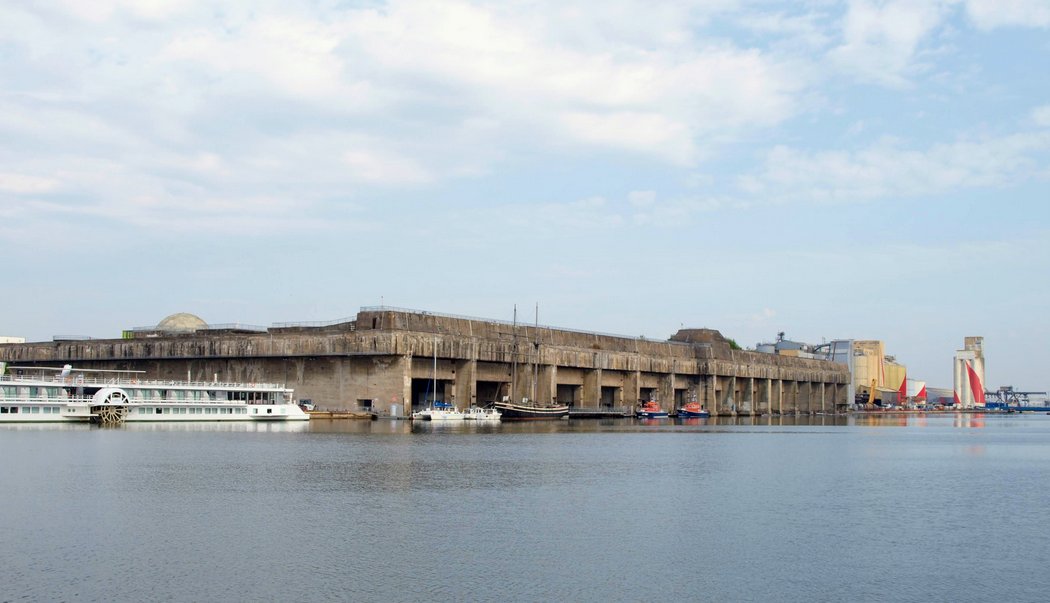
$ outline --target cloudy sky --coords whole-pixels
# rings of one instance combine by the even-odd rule
[[[361,306],[386,305],[501,319],[539,307],[542,324],[664,339],[682,326],[716,328],[748,347],[784,331],[792,340],[882,339],[915,378],[951,387],[951,358],[967,335],[985,336],[988,385],[1047,390],[1050,332],[1050,4],[1042,0],[829,1],[706,0],[701,2],[428,1],[196,2],[189,0],[12,1],[0,4],[0,249],[5,275],[0,334],[45,341],[58,334],[109,337],[184,310],[215,324],[321,321],[353,316]]]

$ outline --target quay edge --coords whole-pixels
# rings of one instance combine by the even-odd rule
[[[354,319],[320,326],[277,325],[261,332],[222,328],[173,333],[163,331],[134,333],[128,338],[0,344],[0,360],[12,365],[74,366],[88,368],[144,370],[151,378],[209,380],[213,378],[244,382],[279,382],[295,389],[298,399],[311,399],[318,410],[384,416],[404,416],[434,398],[451,401],[460,409],[487,403],[505,396],[567,403],[579,410],[630,407],[642,400],[654,400],[671,412],[686,402],[698,401],[715,416],[847,413],[850,375],[845,364],[732,349],[717,330],[684,328],[666,341],[627,337],[391,308],[363,308]]]

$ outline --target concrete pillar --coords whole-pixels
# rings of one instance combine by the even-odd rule
[[[402,390],[400,393],[400,400],[402,416],[407,416],[411,414],[412,410],[411,392],[412,390],[412,368],[413,358],[412,354],[401,355],[400,364],[400,369],[402,376]]]
[[[598,408],[600,404],[601,392],[602,368],[597,368],[585,372],[583,382],[580,404],[581,407],[590,408]]]
[[[744,412],[752,416],[756,415],[755,391],[756,387],[754,377],[748,377],[744,379],[745,385],[743,391],[746,402],[744,406]]]
[[[767,377],[764,381],[764,407],[763,411],[767,414],[771,414],[773,409],[773,380]]]
[[[720,377],[717,375],[710,375],[709,382],[710,388],[710,401],[708,408],[712,416],[717,416],[721,414],[721,403],[723,395],[722,387],[720,381]]]
[[[639,370],[627,372],[625,379],[624,392],[623,396],[625,401],[622,405],[629,406],[636,406],[640,397],[640,382],[641,378]]]
[[[775,412],[779,415],[783,414],[784,410],[784,384],[782,379],[776,379]]]
[[[553,404],[557,402],[557,381],[558,367],[555,363],[548,366],[548,377],[546,381],[546,386],[548,394],[546,400]]]
[[[455,372],[453,386],[453,394],[455,398],[456,407],[461,410],[477,404],[477,361],[472,359],[470,360],[457,360],[455,363]]]
[[[675,376],[673,372],[660,379],[658,387],[658,399],[661,409],[669,412],[674,410],[674,388]]]
[[[729,413],[733,416],[737,416],[740,400],[739,401],[740,396],[737,390],[738,384],[736,376],[731,376],[726,378],[725,392],[726,396],[724,401],[724,405]]]
[[[703,378],[701,400],[702,407],[708,410],[713,416],[717,414],[716,383],[717,375],[708,375]]]
[[[542,365],[539,367],[536,391],[536,400],[541,403],[548,403],[552,402],[556,391],[554,384],[556,377],[556,367],[552,365]]]

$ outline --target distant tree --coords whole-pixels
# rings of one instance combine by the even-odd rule
[[[742,350],[742,348],[735,340],[731,338],[727,338],[727,340],[732,350]]]

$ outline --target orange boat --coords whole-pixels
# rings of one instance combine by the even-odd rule
[[[636,416],[639,418],[663,418],[668,417],[668,411],[662,410],[658,403],[654,401],[648,401],[642,405],[642,407],[637,411]]]
[[[701,417],[703,418],[710,417],[710,413],[697,402],[691,402],[686,404],[677,410],[678,417],[688,418]]]

